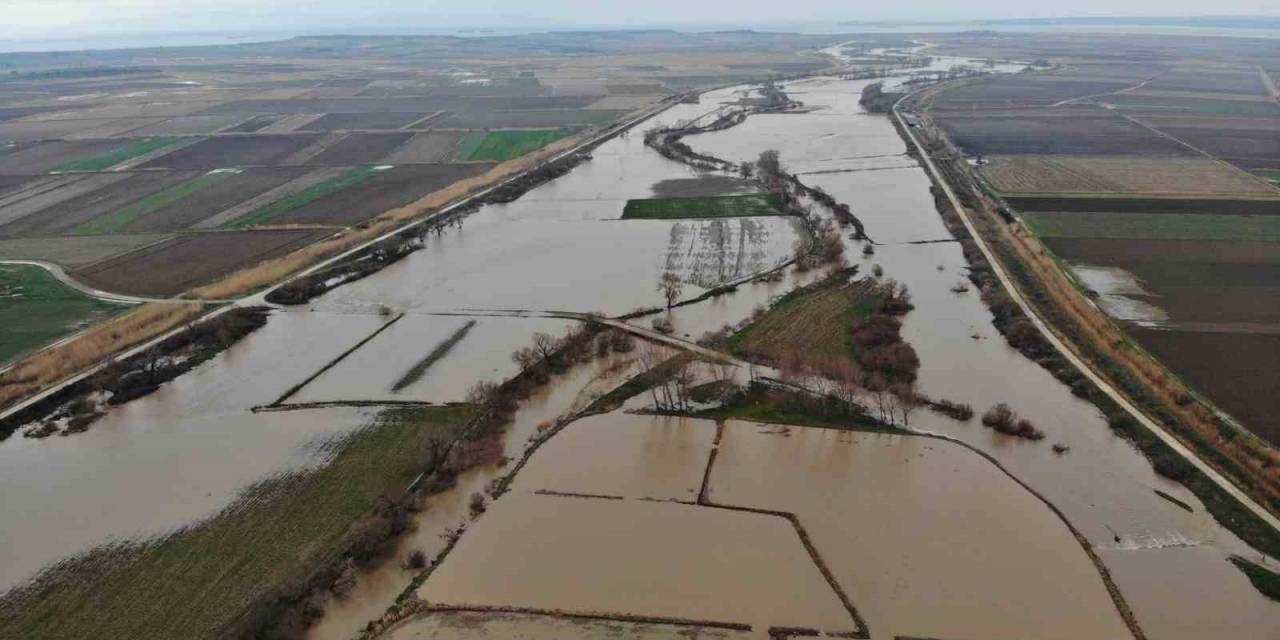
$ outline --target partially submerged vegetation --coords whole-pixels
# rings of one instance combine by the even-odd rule
[[[754,382],[729,395],[719,407],[692,412],[691,416],[717,420],[733,419],[775,424],[827,428],[846,430],[897,433],[903,432],[891,423],[879,420],[862,405],[837,395],[819,395],[763,382]]]
[[[308,624],[320,617],[325,599],[340,596],[354,583],[355,570],[386,558],[398,534],[410,528],[410,512],[423,508],[423,497],[446,483],[462,459],[450,456],[449,443],[459,437],[474,411],[469,406],[390,410],[367,426],[322,445],[328,462],[321,467],[267,480],[247,489],[235,504],[210,519],[154,540],[101,547],[51,568],[30,583],[0,598],[0,636],[63,640],[101,637],[300,638]],[[412,483],[425,472],[439,473],[428,482]]]
[[[1232,556],[1229,561],[1243,572],[1258,591],[1273,601],[1280,602],[1280,574],[1240,556]]]
[[[26,359],[10,369],[0,373],[0,407],[8,407],[30,395],[99,364],[109,356],[140,344],[203,314],[206,307],[202,303],[182,304],[151,303],[140,307],[118,318],[90,329],[73,341],[48,349]],[[0,437],[6,436],[17,425],[13,425],[7,430],[0,429]]]
[[[122,311],[126,306],[93,298],[61,283],[45,269],[31,265],[0,265],[0,335],[0,363],[47,344],[84,326]]]
[[[241,307],[197,324],[162,341],[141,353],[103,368],[87,378],[64,388],[0,421],[0,437],[6,437],[15,430],[27,426],[26,437],[44,437],[57,433],[65,435],[85,430],[111,407],[148,395],[164,384],[201,364],[266,323],[269,310],[261,307]]]
[[[775,193],[759,194],[731,195],[694,197],[672,197],[637,199],[628,200],[621,215],[623,219],[673,219],[772,216],[785,215],[780,196]]]
[[[866,110],[872,113],[888,113],[892,108],[905,94],[901,92],[884,92],[882,82],[876,82],[866,85],[862,90],[859,102]]]
[[[982,424],[998,432],[1009,435],[1031,440],[1039,440],[1044,438],[1045,434],[1033,425],[1028,419],[1019,416],[1006,404],[1000,403],[990,408],[982,417]]]

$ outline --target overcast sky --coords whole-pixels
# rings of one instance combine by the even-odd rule
[[[1096,15],[1280,15],[1280,0],[1068,0],[1050,3],[1006,0],[894,0],[792,0],[774,3],[745,0],[541,0],[375,0],[357,3],[350,0],[0,0],[0,41],[167,32],[265,32],[334,33],[447,30],[466,27],[535,28],[672,25],[762,25],[784,21],[799,21],[959,19]]]

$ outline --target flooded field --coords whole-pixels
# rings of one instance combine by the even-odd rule
[[[633,500],[606,500],[516,493],[499,501],[462,539],[446,561],[418,592],[421,597],[432,603],[500,606],[639,615],[716,622],[746,622],[758,626],[796,626],[840,631],[850,629],[850,619],[806,553],[790,524],[783,518],[679,504]]]
[[[713,503],[793,512],[801,520],[826,562],[865,617],[874,637],[1007,638],[1131,638],[1095,569],[1067,528],[1045,505],[980,456],[952,443],[926,438],[799,428],[779,432],[778,427],[731,421],[726,425],[710,480],[710,499]]]
[[[477,380],[497,381],[516,373],[509,354],[539,331],[562,334],[568,320],[485,315],[510,310],[600,311],[612,315],[663,304],[655,283],[668,270],[684,279],[683,299],[772,268],[789,258],[801,233],[789,218],[618,221],[627,199],[709,190],[738,192],[741,184],[711,180],[644,147],[642,131],[698,116],[737,98],[739,88],[716,91],[671,109],[595,150],[591,160],[509,204],[488,205],[429,239],[425,248],[371,277],[334,290],[303,308],[275,313],[265,328],[151,396],[114,410],[82,435],[36,441],[14,436],[0,445],[0,591],[20,583],[51,564],[101,544],[156,536],[214,515],[255,481],[325,463],[318,445],[370,422],[378,409],[349,407],[254,413],[392,320],[380,308],[407,315],[300,389],[289,402],[384,401],[457,402]],[[1003,342],[976,292],[954,293],[967,265],[935,211],[928,181],[886,118],[867,114],[856,103],[865,82],[818,78],[786,85],[812,112],[753,116],[730,130],[685,139],[694,149],[739,162],[776,148],[788,170],[850,205],[877,244],[874,256],[861,259],[862,243],[847,240],[846,256],[866,273],[876,264],[910,288],[915,310],[905,317],[903,335],[920,355],[919,388],[929,395],[985,408],[1005,401],[1048,434],[1042,443],[1013,439],[978,426],[919,411],[910,426],[949,435],[987,454],[1053,504],[1095,546],[1150,638],[1187,640],[1229,628],[1231,637],[1269,639],[1280,626],[1280,607],[1264,599],[1225,558],[1259,556],[1212,520],[1189,491],[1154,474],[1148,461],[1110,431],[1097,410]],[[713,422],[612,413],[575,421],[537,450],[505,496],[489,504],[417,593],[434,604],[512,608],[505,612],[440,612],[408,621],[386,638],[740,637],[731,629],[534,615],[531,608],[752,625],[757,635],[772,625],[849,632],[856,624],[787,517],[696,505],[717,440]],[[1130,638],[1097,571],[1065,525],[1040,501],[980,455],[941,440],[730,423],[724,430],[708,487],[715,504],[794,513],[877,639],[901,635],[949,638]],[[414,550],[433,558],[446,544],[445,534],[470,522],[470,497],[511,469],[491,464],[462,473],[452,489],[432,496],[385,566],[363,574],[348,597],[330,602],[310,638],[348,639],[386,611],[415,575],[403,567]],[[522,402],[502,442],[505,456],[519,459],[531,438],[635,373],[631,355],[617,355],[572,368]],[[692,337],[748,318],[757,307],[820,274],[789,271],[776,281],[743,283],[736,292],[672,310],[676,335]],[[1157,489],[1193,507],[1190,513],[1156,494]]]

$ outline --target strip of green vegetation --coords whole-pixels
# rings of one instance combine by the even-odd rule
[[[143,139],[116,148],[104,154],[92,157],[73,160],[54,167],[51,171],[56,172],[78,172],[101,171],[136,157],[162,149],[182,144],[192,144],[199,138],[179,137],[156,137]]]
[[[671,380],[683,367],[694,359],[689,352],[681,352],[648,370],[635,376],[595,400],[583,412],[588,414],[604,413],[618,409],[629,399]]]
[[[475,132],[468,135],[461,140],[451,156],[455,161],[486,161],[501,162],[522,156],[575,133],[572,129],[508,130],[486,132]]]
[[[124,305],[105,302],[91,297],[63,284],[42,268],[28,265],[0,265],[0,361],[7,361],[21,354],[31,351],[73,332],[82,326],[104,318],[128,308]]]
[[[1140,97],[1129,97],[1112,95],[1105,97],[1104,101],[1119,108],[1129,110],[1232,114],[1239,115],[1272,115],[1280,113],[1280,109],[1274,102],[1258,102],[1224,101],[1208,103],[1163,103],[1149,102]]]
[[[1082,212],[1033,212],[1020,214],[1028,225],[1039,237],[1129,239],[1251,241],[1280,242],[1280,216],[1256,215],[1112,213]]]
[[[399,495],[437,454],[439,444],[456,438],[466,423],[467,407],[436,407],[383,412],[372,424],[321,446],[329,462],[320,468],[268,480],[249,488],[237,503],[211,519],[155,541],[103,547],[65,563],[0,599],[0,637],[29,639],[154,638],[217,639],[251,637],[295,637],[258,629],[281,605],[278,597],[305,591],[314,574],[348,555],[358,545],[375,545],[388,538],[369,517],[387,495]]]
[[[319,199],[363,183],[381,170],[371,165],[356,167],[341,175],[321,182],[284,198],[274,201],[222,226],[222,228],[240,228],[262,224],[289,213]]]
[[[629,200],[624,207],[622,219],[674,219],[765,216],[780,216],[784,214],[780,197],[776,194],[756,194],[692,197],[672,197],[637,199]]]
[[[0,82],[11,82],[35,80],[62,80],[105,77],[143,73],[148,69],[136,67],[76,67],[27,72],[11,71],[7,74],[0,75]]]
[[[1246,575],[1257,590],[1271,600],[1280,602],[1280,574],[1263,567],[1239,556],[1233,556],[1228,560]]]
[[[720,407],[692,413],[693,417],[717,420],[739,420],[797,426],[884,433],[905,433],[899,429],[876,420],[867,414],[851,411],[848,406],[830,398],[819,398],[797,392],[770,388],[760,384],[752,384],[746,389],[734,395]]]
[[[224,170],[205,174],[174,186],[170,188],[137,201],[123,208],[81,224],[71,230],[73,235],[103,235],[117,232],[136,220],[185,198],[202,189],[218,182],[232,174]]]

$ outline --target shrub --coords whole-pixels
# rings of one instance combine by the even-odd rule
[[[1039,430],[1028,420],[1020,417],[1005,403],[1000,403],[990,408],[983,416],[982,421],[983,425],[1004,434],[1034,440],[1039,440],[1045,437],[1044,433]]]

